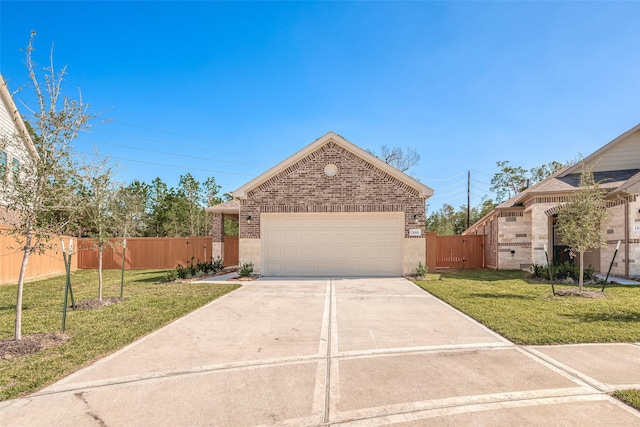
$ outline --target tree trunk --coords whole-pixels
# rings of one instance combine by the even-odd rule
[[[31,253],[31,246],[32,236],[30,231],[26,237],[25,244],[23,250],[23,258],[19,275],[16,303],[16,314],[15,323],[14,340],[21,340],[22,336],[21,332],[22,320],[22,308],[23,294],[24,280],[29,257]]]
[[[580,260],[579,279],[579,291],[581,294],[583,290],[584,276],[584,252],[580,252]]]
[[[103,279],[102,275],[103,247],[101,244],[98,248],[98,278],[99,282],[98,301],[102,301]]]

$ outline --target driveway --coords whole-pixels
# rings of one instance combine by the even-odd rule
[[[0,426],[121,426],[138,425],[171,426],[338,425],[342,426],[521,425],[640,425],[640,414],[606,395],[599,384],[571,368],[568,361],[557,362],[552,348],[516,346],[402,278],[341,279],[260,279],[182,318],[29,397],[0,403]]]

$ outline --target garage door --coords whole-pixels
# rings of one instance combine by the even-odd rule
[[[310,213],[308,214],[261,214],[262,274],[269,276],[400,276],[402,272],[404,213]]]

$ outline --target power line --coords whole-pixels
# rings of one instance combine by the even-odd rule
[[[447,189],[451,188],[456,187],[465,183],[465,181],[460,181],[456,183],[449,186],[441,187],[437,187],[433,189],[435,190],[440,190]]]
[[[237,155],[237,153],[228,151],[218,150],[214,148],[197,146],[182,144],[177,143],[168,141],[164,141],[156,139],[133,135],[122,133],[109,131],[99,128],[91,128],[94,130],[98,131],[98,133],[105,133],[107,134],[145,141],[152,142],[159,144],[168,145],[202,151],[215,152],[226,154]],[[244,157],[248,157],[260,158],[264,157],[243,152],[242,155]]]
[[[495,174],[491,174],[484,172],[476,170],[471,170],[471,172],[480,173],[480,174],[493,177],[494,175]]]
[[[464,173],[462,173],[446,178],[421,178],[422,183],[423,182],[436,181],[446,181],[454,179],[464,175]]]
[[[245,163],[222,160],[190,155],[173,153],[156,150],[135,147],[103,141],[99,141],[82,137],[78,137],[77,139],[95,143],[108,145],[126,148],[136,150],[155,153],[188,158],[203,160],[207,160],[216,162],[234,164],[246,166],[252,166],[251,164]]]
[[[101,156],[101,157],[132,162],[147,164],[158,166],[167,167],[178,169],[199,171],[229,175],[243,176],[247,176],[254,177],[255,175],[246,174],[213,170],[192,167],[190,166],[181,166],[165,164],[133,159],[111,156]],[[96,153],[90,153],[79,151],[75,151],[76,153],[94,156]]]
[[[259,149],[264,150],[268,150],[268,148],[261,147],[244,144],[234,143],[216,139],[190,135],[172,131],[151,128],[149,127],[138,125],[117,121],[113,121],[112,123],[122,124],[121,125],[143,129],[163,133],[194,139],[199,140],[211,142],[222,143],[230,145],[234,145],[247,148]]]

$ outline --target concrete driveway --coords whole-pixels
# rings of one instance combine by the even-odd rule
[[[259,279],[41,391],[26,398],[0,403],[0,426],[184,426],[325,425],[358,426],[561,425],[640,425],[640,413],[608,396],[597,381],[570,366],[570,361],[558,362],[567,353],[544,347],[522,348],[511,343],[407,281],[399,278],[350,279]]]

